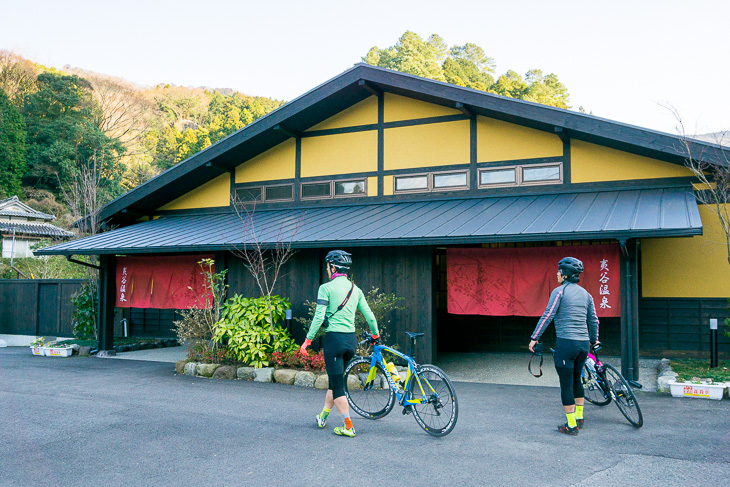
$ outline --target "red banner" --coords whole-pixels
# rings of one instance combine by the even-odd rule
[[[117,297],[115,306],[126,308],[186,309],[190,307],[206,307],[210,300],[210,293],[205,289],[203,272],[198,262],[206,258],[214,259],[214,255],[181,255],[177,256],[150,256],[118,257],[116,268]]]
[[[580,283],[593,297],[598,317],[620,317],[620,268],[619,245],[600,245],[547,247],[447,249],[447,292],[448,312],[452,314],[463,314],[497,316],[542,316],[552,290],[558,286],[556,276],[558,260],[567,256],[575,257],[584,263],[585,271],[580,277]]]

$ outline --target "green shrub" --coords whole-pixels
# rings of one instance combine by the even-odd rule
[[[71,297],[71,302],[74,307],[72,322],[73,327],[72,332],[76,338],[83,339],[96,338],[97,327],[96,324],[98,313],[99,300],[98,295],[98,288],[94,280],[83,284],[81,289]]]
[[[271,315],[265,298],[246,298],[239,295],[234,295],[225,302],[221,310],[221,320],[216,323],[216,328],[213,340],[217,343],[225,345],[240,362],[257,368],[268,366],[272,352],[289,352],[295,350],[297,345],[289,333],[277,323],[283,319],[290,304],[288,300],[279,296],[271,296]],[[270,316],[274,317],[273,330]]]
[[[237,294],[226,300],[221,310],[221,320],[236,321],[240,321],[245,320],[263,326],[265,324],[272,325],[265,297],[255,298],[247,298]],[[278,296],[271,296],[271,308],[273,319],[273,324],[275,325],[285,318],[286,310],[291,307],[290,302],[285,298]]]

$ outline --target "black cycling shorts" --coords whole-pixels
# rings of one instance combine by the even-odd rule
[[[355,333],[326,332],[324,338],[323,343],[325,363],[329,381],[329,388],[333,393],[333,398],[337,398],[345,395],[344,390],[344,371],[347,364],[355,356],[357,344]]]
[[[583,341],[558,338],[556,341],[554,357],[555,367],[559,377],[561,389],[561,401],[564,406],[575,404],[575,398],[580,398],[584,397],[584,392],[581,377],[586,358],[589,350],[590,344],[588,340]]]

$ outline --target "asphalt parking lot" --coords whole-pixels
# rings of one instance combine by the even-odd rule
[[[575,438],[553,431],[563,418],[558,388],[456,382],[460,411],[455,431],[442,439],[426,435],[410,416],[402,416],[399,406],[385,419],[374,421],[353,417],[358,436],[352,439],[334,436],[331,429],[340,423],[335,413],[324,431],[315,427],[314,416],[322,407],[323,391],[276,384],[214,380],[175,375],[173,363],[71,357],[67,359],[31,356],[27,348],[4,348],[0,355],[0,486],[49,485],[260,485],[264,486],[337,484],[352,485],[434,483],[440,485],[726,485],[730,474],[730,401],[679,399],[653,394],[639,395],[646,425],[637,431],[626,422],[615,406],[586,406],[586,428]]]

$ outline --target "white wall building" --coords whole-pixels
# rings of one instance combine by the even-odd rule
[[[0,234],[2,238],[2,258],[17,258],[34,257],[31,247],[42,239],[64,240],[74,237],[73,233],[52,225],[48,222],[54,220],[55,216],[43,213],[32,208],[19,201],[17,195],[0,201]]]

